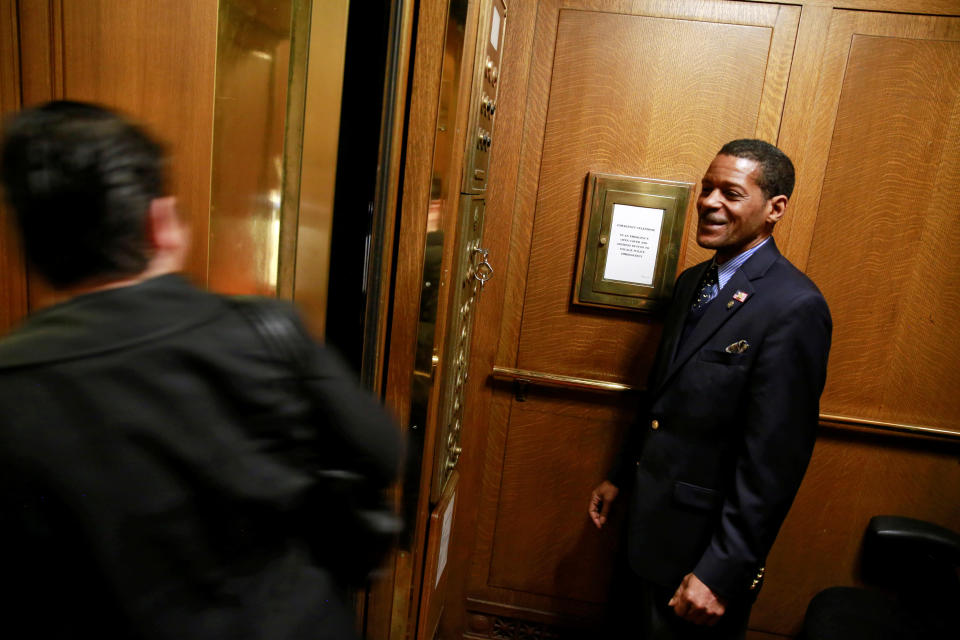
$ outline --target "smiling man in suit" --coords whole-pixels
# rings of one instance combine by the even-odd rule
[[[779,253],[771,234],[786,210],[795,180],[791,159],[773,145],[760,140],[731,141],[719,151],[704,175],[698,200],[697,243],[716,252],[712,258],[683,272],[678,279],[642,407],[614,468],[592,494],[588,513],[598,528],[603,526],[619,490],[632,488],[628,505],[628,579],[616,598],[630,601],[637,638],[744,638],[751,607],[762,582],[765,559],[799,487],[813,449],[821,394],[824,386],[832,325],[826,302],[814,283]]]

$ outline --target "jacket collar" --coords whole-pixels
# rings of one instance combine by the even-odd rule
[[[67,360],[125,348],[161,337],[207,321],[227,309],[221,299],[196,288],[180,275],[170,274],[149,279],[133,285],[83,294],[35,313],[20,327],[0,341],[0,370],[23,366]]]
[[[781,255],[772,237],[768,242],[761,247],[737,270],[719,293],[697,325],[681,346],[677,344],[690,309],[688,302],[692,297],[692,288],[676,292],[685,310],[669,328],[669,332],[665,338],[670,341],[662,346],[667,353],[675,356],[666,360],[665,371],[655,384],[654,393],[659,392],[682,365],[693,356],[718,329],[749,303],[756,291],[752,282],[763,277]],[[693,288],[697,286],[710,261],[694,266],[696,277],[688,280]],[[746,297],[741,301],[733,297],[740,291]]]

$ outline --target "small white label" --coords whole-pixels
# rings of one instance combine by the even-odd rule
[[[455,496],[452,496],[443,517],[443,521],[439,553],[435,581],[435,589],[438,584],[443,573],[447,561],[452,523],[453,511]]]
[[[614,204],[613,213],[604,272],[603,280],[613,280],[648,286],[653,286],[654,275],[664,214],[665,210],[620,204]]]
[[[493,12],[490,39],[491,44],[496,51],[498,48],[499,38],[501,18],[496,6],[493,6]]]

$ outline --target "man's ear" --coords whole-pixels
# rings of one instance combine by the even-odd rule
[[[774,224],[778,222],[784,215],[788,201],[787,195],[780,194],[771,198],[768,202],[769,209],[766,218],[767,222]]]
[[[146,230],[147,238],[154,253],[154,260],[158,260],[164,263],[164,267],[177,270],[181,267],[186,255],[189,244],[189,232],[187,228],[181,221],[177,212],[176,200],[175,196],[165,196],[151,201],[147,218]]]

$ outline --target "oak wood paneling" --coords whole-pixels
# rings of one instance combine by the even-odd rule
[[[0,194],[0,335],[17,324],[27,311],[27,286],[24,260],[11,217],[12,213]],[[20,108],[20,67],[17,4],[14,0],[0,0],[0,117],[4,117]]]
[[[24,95],[25,102],[61,97],[97,102],[123,110],[145,124],[168,145],[171,155],[171,189],[178,197],[180,213],[190,224],[194,241],[187,267],[187,272],[199,282],[206,282],[207,244],[209,214],[214,76],[217,23],[217,1],[211,0],[184,3],[177,0],[60,0],[53,3],[52,17],[55,21],[62,3],[62,27],[57,38],[56,24],[46,32],[54,34],[52,52],[47,61],[55,62],[62,51],[62,78],[57,78],[57,64],[47,66],[53,73],[54,93],[42,96],[34,93]],[[27,3],[32,9],[46,3]],[[38,63],[33,69],[42,72],[43,66]],[[55,88],[58,79],[62,93]]]
[[[913,440],[879,434],[852,433],[830,429],[822,429],[805,479],[768,559],[764,586],[752,613],[750,627],[792,637],[797,633],[808,603],[817,592],[830,586],[862,584],[859,577],[859,560],[863,536],[870,518],[875,515],[900,515],[930,521],[956,531],[960,529],[960,445],[919,439]]]
[[[517,234],[511,232],[517,218],[513,214],[520,195],[517,189],[520,166],[525,113],[538,107],[525,101],[529,72],[535,49],[534,38],[537,9],[535,3],[511,2],[504,32],[495,140],[491,150],[483,246],[489,250],[489,258],[497,273],[482,289],[476,301],[476,313],[485,319],[509,312],[503,303],[509,282],[504,276],[515,253],[510,246]],[[448,585],[448,603],[440,623],[440,638],[458,637],[467,625],[467,615],[464,606],[474,547],[478,540],[491,540],[492,536],[478,529],[478,507],[482,469],[495,453],[486,446],[490,435],[486,427],[492,416],[509,406],[509,394],[493,395],[487,377],[493,365],[500,334],[497,321],[475,322],[466,392],[470,399],[469,426],[465,426],[461,434],[462,455],[459,464],[461,471],[458,509],[451,539]]]
[[[960,379],[955,365],[960,355],[960,329],[952,317],[960,296],[954,284],[960,253],[960,235],[955,208],[943,205],[958,200],[960,187],[960,19],[871,15],[837,12],[831,28],[819,107],[830,114],[828,98],[836,95],[835,116],[829,134],[818,210],[806,269],[826,295],[834,318],[834,341],[822,410],[827,413],[960,430],[960,396],[954,392]]]
[[[510,250],[502,307],[487,308],[486,314],[502,314],[497,364],[629,382],[641,380],[660,336],[657,319],[623,312],[572,309],[569,305],[584,179],[589,170],[696,181],[722,143],[736,136],[776,136],[799,10],[748,3],[565,3],[544,1],[537,6],[516,186]],[[471,421],[464,429],[484,432],[483,457],[474,453],[473,465],[483,465],[467,594],[469,620],[479,622],[483,612],[548,622],[596,620],[603,611],[616,531],[592,529],[584,511],[589,490],[603,476],[630,415],[632,401],[576,397],[560,392],[535,391],[527,403],[513,401],[508,387],[496,386],[490,395],[489,428]],[[488,361],[480,376],[489,375],[491,341],[474,343],[475,358]],[[685,260],[691,264],[707,254],[691,248]],[[470,472],[464,471],[463,497],[469,500]],[[691,216],[686,243],[693,244]],[[491,179],[491,193],[499,188]]]
[[[490,586],[561,598],[568,598],[601,605],[605,602],[619,540],[612,527],[599,532],[584,516],[584,489],[605,473],[614,459],[618,443],[614,437],[622,432],[622,414],[605,420],[565,415],[550,403],[537,397],[513,405],[501,476],[501,487],[489,580]],[[542,501],[544,487],[549,487],[550,500]],[[531,500],[541,502],[537,508],[531,508]]]
[[[919,160],[922,168],[902,167],[877,183],[881,171],[864,174],[858,198],[882,205],[869,189],[896,193],[904,232],[892,219],[885,231],[911,240],[874,247],[905,299],[890,302],[900,316],[883,339],[859,347],[880,354],[858,368],[915,394],[912,400],[883,396],[871,415],[891,419],[891,410],[956,422],[955,395],[948,389],[932,397],[919,390],[936,375],[956,381],[956,373],[937,367],[956,359],[957,336],[938,314],[957,300],[932,289],[948,285],[958,259],[955,214],[956,163],[941,154],[957,147],[956,107],[946,105],[958,71],[952,59],[953,20],[906,14],[960,15],[960,4],[950,0],[811,0],[784,7],[756,2],[674,2],[666,0],[545,0],[511,3],[498,122],[498,134],[493,157],[486,242],[509,247],[510,258],[481,296],[467,401],[476,410],[464,428],[458,520],[453,533],[452,570],[465,565],[463,596],[452,572],[452,613],[445,614],[441,637],[487,638],[594,618],[601,611],[605,584],[594,572],[608,560],[586,522],[586,500],[612,452],[617,430],[629,422],[629,407],[605,401],[578,401],[554,391],[532,391],[526,403],[517,403],[509,386],[488,379],[493,363],[584,375],[592,365],[600,378],[635,383],[657,343],[658,323],[615,312],[569,310],[582,177],[554,162],[576,164],[582,154],[634,174],[697,154],[682,144],[646,140],[628,124],[642,115],[640,128],[662,125],[648,113],[663,109],[675,117],[663,130],[696,129],[690,118],[690,93],[669,90],[676,80],[661,68],[645,77],[645,69],[618,71],[615,64],[596,65],[590,55],[606,44],[588,30],[565,26],[598,14],[611,21],[691,22],[673,30],[768,31],[768,63],[751,65],[749,54],[736,70],[737,81],[758,84],[742,75],[765,74],[759,98],[739,95],[734,118],[753,119],[753,130],[719,134],[715,146],[736,135],[754,135],[776,142],[794,159],[798,170],[798,188],[775,235],[784,254],[830,290],[834,262],[858,268],[875,240],[863,213],[840,208],[859,201],[829,180],[838,168],[854,170],[861,155],[891,135],[907,140],[906,155],[882,149],[890,165]],[[868,519],[881,512],[924,518],[959,530],[960,452],[953,443],[823,429],[805,482],[768,561],[767,577],[750,625],[751,640],[793,637],[810,597],[822,587],[857,583],[859,545]],[[845,307],[883,298],[862,278],[846,282],[827,298],[844,297],[833,316],[840,336]],[[603,37],[655,66],[673,42],[659,39],[657,51],[608,30]],[[893,54],[908,61],[903,78],[892,73],[871,81],[871,64]],[[716,149],[703,143],[703,159],[689,160],[690,180],[696,182]],[[915,120],[910,109],[894,117],[893,134],[884,118],[914,100],[920,112],[941,114]],[[729,126],[722,100],[714,101],[708,127]],[[689,225],[683,267],[709,255],[694,246]],[[601,101],[594,76],[614,77],[625,75]],[[862,36],[914,41],[866,50]],[[702,36],[686,44],[694,52],[719,44]],[[895,372],[883,372],[888,357],[912,360]],[[630,319],[643,326],[647,337],[630,342]],[[593,568],[576,565],[577,553],[595,558]],[[583,583],[571,585],[564,572],[574,566]],[[866,108],[869,116],[843,114],[852,105]],[[576,366],[565,364],[569,352],[581,350]],[[600,343],[607,361],[586,352]],[[607,103],[618,105],[612,117],[602,112]],[[594,322],[592,333],[570,326]],[[906,206],[900,181],[915,203]],[[878,92],[856,97],[862,85]],[[930,84],[911,94],[910,83]],[[577,171],[602,170],[586,162]],[[619,92],[634,93],[625,106]],[[845,133],[836,138],[837,115]],[[911,342],[905,338],[911,327],[918,336]],[[557,98],[558,86],[571,94]]]
[[[404,428],[410,428],[411,399],[419,323],[420,300],[434,160],[434,144],[436,139],[448,2],[436,0],[421,3],[417,19],[417,39],[412,72],[405,157],[400,217],[397,233],[394,279],[395,296],[390,321],[389,365],[387,369],[384,393],[386,405]],[[393,578],[393,607],[390,621],[377,619],[376,638],[402,638],[408,629],[415,629],[415,608],[411,618],[409,593],[419,594],[419,568],[423,567],[423,551],[426,541],[426,517],[428,506],[422,496],[430,494],[431,468],[420,475],[422,488],[418,495],[403,496],[404,501],[418,501],[417,521],[405,523],[414,530],[411,547],[397,552]],[[423,459],[432,460],[432,452],[424,451]],[[384,585],[380,590],[385,595],[390,590]]]
[[[777,129],[767,121],[779,118],[793,37],[778,37],[791,48],[772,47],[774,29],[770,26],[715,22],[630,16],[592,11],[560,11],[538,197],[517,362],[517,368],[631,383],[643,378],[659,337],[659,321],[636,313],[605,313],[570,305],[585,175],[590,171],[684,181],[696,184],[718,148],[732,138],[760,135],[757,128]],[[710,255],[696,245],[693,231],[695,188],[688,209],[685,267]],[[772,92],[779,100],[765,99],[765,92]],[[767,17],[775,23],[776,11]]]

